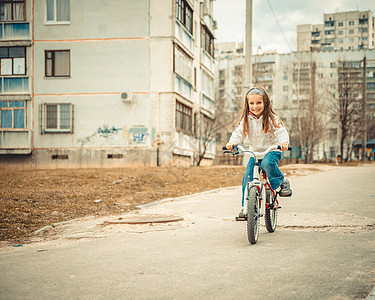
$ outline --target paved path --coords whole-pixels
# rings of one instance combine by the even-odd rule
[[[0,250],[0,299],[232,299],[238,298],[253,299],[353,299],[367,297],[375,284],[375,193],[374,189],[375,167],[344,167],[305,176],[291,178],[293,197],[282,201],[282,208],[279,215],[279,226],[275,233],[270,234],[262,227],[259,241],[255,246],[247,242],[245,223],[232,221],[239,210],[239,188],[229,188],[177,199],[143,209],[123,218],[89,219],[61,225],[54,229],[59,233],[60,238],[56,240]],[[184,217],[183,221],[159,224],[115,224],[99,225],[106,221],[123,221],[126,217],[145,216],[163,215]]]

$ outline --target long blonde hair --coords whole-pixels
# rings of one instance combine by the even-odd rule
[[[243,120],[243,136],[245,136],[250,133],[249,132],[249,128],[248,115],[250,112],[248,101],[248,99],[247,98],[252,89],[258,89],[263,92],[263,97],[264,109],[262,113],[263,118],[262,123],[262,128],[265,134],[271,130],[270,121],[271,121],[274,127],[279,128],[284,125],[283,124],[280,119],[280,125],[276,124],[275,116],[277,116],[275,112],[273,111],[269,96],[265,89],[261,86],[255,86],[251,88],[250,88],[246,94],[245,97],[244,107],[242,115],[240,120],[237,126],[239,125],[242,120]],[[260,95],[262,94],[257,93]]]

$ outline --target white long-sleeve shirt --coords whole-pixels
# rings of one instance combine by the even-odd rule
[[[270,125],[271,129],[268,133],[264,133],[262,127],[262,123],[263,115],[259,119],[254,116],[250,114],[248,115],[249,129],[248,137],[249,141],[249,151],[261,152],[265,151],[270,146],[283,143],[289,143],[289,135],[286,129],[283,125],[279,117],[275,115],[275,123],[279,128],[274,126],[270,119]],[[241,144],[245,138],[243,135],[243,119],[233,132],[230,138],[229,143],[236,144]]]

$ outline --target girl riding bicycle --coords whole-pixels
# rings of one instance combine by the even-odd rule
[[[233,151],[233,144],[241,144],[247,136],[249,140],[249,151],[264,152],[269,146],[280,143],[282,151],[287,151],[289,144],[289,135],[283,123],[273,110],[270,101],[269,96],[263,87],[253,87],[246,93],[243,113],[237,127],[233,132],[226,146],[227,149]],[[280,151],[272,151],[263,158],[260,166],[262,170],[266,172],[271,186],[274,191],[280,187],[279,195],[283,197],[289,197],[292,193],[289,182],[283,175],[278,166],[282,156]],[[247,165],[242,182],[242,208],[244,204],[244,194],[248,181],[253,179],[252,172],[255,158],[251,157]],[[239,218],[244,216],[243,210],[240,211]]]

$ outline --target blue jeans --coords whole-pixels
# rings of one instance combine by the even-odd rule
[[[260,166],[262,170],[266,173],[271,186],[274,191],[280,186],[284,179],[283,173],[279,170],[278,165],[282,157],[281,152],[276,151],[272,151],[265,155],[265,156],[261,161]],[[244,195],[246,187],[248,182],[253,180],[253,171],[255,159],[251,157],[248,163],[243,177],[242,184],[242,207],[244,203]]]

